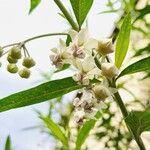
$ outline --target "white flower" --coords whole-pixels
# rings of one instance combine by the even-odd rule
[[[95,94],[96,99],[97,97],[98,103],[102,101],[105,101],[106,99],[110,101],[112,101],[112,98],[113,94],[117,92],[117,89],[115,88],[109,87],[109,84],[107,79],[105,79],[107,78],[103,79],[103,81],[99,84],[94,85],[93,90],[93,91]]]
[[[98,45],[98,41],[92,38],[91,39],[88,31],[85,27],[85,29],[83,29],[79,32],[77,32],[73,30],[72,29],[69,33],[71,37],[72,41],[70,48],[71,52],[72,50],[72,55],[75,57],[79,58],[83,58],[87,55],[85,54],[91,55],[92,51],[92,49],[97,49]]]
[[[77,108],[82,108],[87,109],[93,105],[93,102],[94,104],[96,100],[94,94],[92,90],[89,90],[85,89],[84,91],[83,89],[82,95],[79,99],[79,97],[75,97],[73,101],[73,105]]]
[[[101,66],[102,71],[102,75],[104,75],[106,77],[111,79],[112,78],[118,75],[119,73],[119,71],[117,67],[111,63],[102,63]]]
[[[87,111],[86,110],[85,116],[86,118],[95,119],[95,116],[97,112],[97,109],[92,108],[89,112]]]
[[[84,90],[83,93],[82,97],[81,98],[81,99],[89,104],[95,102],[95,98],[94,94],[92,90]]]
[[[84,120],[85,114],[85,113],[83,109],[81,110],[76,110],[74,114],[74,121],[79,124],[82,124]]]
[[[104,100],[108,97],[111,96],[111,93],[108,88],[101,84],[97,85],[96,84],[93,88],[93,90],[95,94],[95,96],[98,98],[96,99]]]
[[[71,60],[71,55],[68,51],[68,50],[64,41],[60,39],[59,41],[59,45],[58,48],[54,48],[50,50],[54,53],[50,55],[50,60],[52,61],[53,65],[55,65],[57,67],[62,67],[64,63],[69,63],[70,58]]]
[[[93,77],[98,78],[101,74],[101,72],[99,68],[98,69],[95,63],[94,58],[91,56],[86,57],[85,59],[81,60],[82,59],[77,59],[75,60],[73,66],[74,64],[75,68],[80,72],[76,74],[73,77],[74,80],[79,82],[80,83],[84,84],[82,85],[87,85],[89,84],[89,80],[91,80],[95,78]]]
[[[112,39],[106,39],[102,40],[98,42],[98,46],[97,51],[102,55],[106,55],[110,53],[114,52],[114,48],[112,43]]]

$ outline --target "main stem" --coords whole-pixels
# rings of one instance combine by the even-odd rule
[[[59,0],[54,0],[54,1],[60,9],[70,24],[74,30],[79,31],[80,30],[77,24],[76,24],[72,18],[72,17],[65,7],[64,7],[63,3]]]
[[[128,112],[126,108],[120,95],[119,92],[116,92],[114,95],[116,101],[119,106],[124,117],[125,119],[128,115]],[[138,137],[136,136],[134,131],[129,127],[127,123],[126,124],[129,130],[132,134],[134,138],[140,149],[141,150],[146,150],[146,149],[142,140],[141,137]],[[113,81],[113,82],[113,87],[117,88],[116,87],[115,81]]]

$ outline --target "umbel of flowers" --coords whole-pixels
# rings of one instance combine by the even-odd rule
[[[105,39],[101,41],[91,38],[87,29],[83,29],[79,32],[75,32],[77,31],[72,30],[69,32],[69,36],[70,34],[72,42],[67,47],[64,41],[60,39],[58,48],[53,48],[50,57],[51,60],[53,65],[60,69],[62,68],[64,64],[70,64],[70,65],[73,69],[74,67],[75,73],[73,76],[73,78],[78,84],[83,85],[84,88],[80,91],[73,100],[73,104],[75,108],[74,117],[75,122],[79,124],[82,124],[86,118],[94,118],[95,115],[98,110],[105,106],[104,100],[110,100],[113,94],[116,90],[116,89],[109,87],[109,86],[108,82],[115,78],[118,74],[118,70],[115,65],[109,61],[111,60],[108,60],[108,54],[112,53],[114,50],[113,45],[111,39]],[[93,80],[100,81],[95,83],[91,83]]]
[[[17,73],[18,73],[20,77],[25,78],[29,78],[30,76],[30,71],[29,69],[34,66],[35,66],[35,62],[32,57],[31,58],[25,46],[20,44],[20,45],[18,44],[14,46],[5,53],[4,52],[2,47],[0,47],[0,57],[1,57],[6,54],[7,54],[7,59],[8,63],[7,67],[7,71],[14,74]],[[21,69],[18,68],[17,64],[19,59],[22,59],[22,64],[23,68]],[[25,52],[22,54],[22,49]],[[25,54],[24,55],[24,57],[21,55]],[[21,58],[23,57],[23,59]]]

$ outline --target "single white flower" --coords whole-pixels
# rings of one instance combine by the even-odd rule
[[[93,90],[95,94],[95,96],[98,98],[96,99],[104,100],[108,97],[111,96],[111,93],[108,88],[103,85],[99,84],[100,85],[95,85],[93,88]]]
[[[112,43],[112,39],[103,39],[105,40],[100,40],[98,43],[98,48],[97,49],[98,53],[100,53],[102,55],[106,55],[110,53],[113,53],[114,52],[114,48]]]
[[[101,75],[101,72],[99,68],[98,69],[95,63],[94,58],[91,56],[86,57],[85,59],[81,60],[82,59],[77,59],[75,60],[73,66],[74,64],[75,68],[80,72],[76,74],[73,77],[74,80],[78,82],[83,84],[84,85],[88,85],[90,80],[94,79],[94,77],[97,78]]]
[[[72,55],[76,58],[76,57],[79,58],[83,58],[87,55],[85,54],[90,55],[92,54],[92,49],[97,49],[98,45],[98,41],[92,38],[90,38],[90,35],[87,29],[85,29],[87,28],[83,29],[79,32],[77,32],[73,30],[72,29],[69,33],[71,37],[72,41],[71,45],[70,46],[70,50],[72,51]]]
[[[85,117],[85,113],[83,109],[79,110],[76,110],[74,114],[74,121],[79,124],[83,124],[84,119]]]
[[[71,58],[71,53],[69,53],[69,52],[64,41],[60,39],[59,41],[59,45],[58,48],[54,48],[50,50],[54,53],[50,55],[50,59],[52,62],[52,64],[59,68],[60,67],[62,67],[64,63],[68,63],[71,61],[69,61]]]
[[[119,74],[119,70],[118,69],[114,64],[110,63],[102,63],[101,65],[102,75],[104,75],[106,77],[111,79],[111,78],[115,77]]]

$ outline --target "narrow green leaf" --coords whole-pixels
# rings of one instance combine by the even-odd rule
[[[81,27],[90,9],[93,3],[93,0],[70,0],[72,7],[78,23],[80,27]]]
[[[42,102],[55,98],[59,97],[72,91],[78,89],[82,87],[76,83],[71,77],[69,77],[67,78],[61,79],[47,82],[45,83],[30,89],[17,93],[14,94],[4,98],[0,99],[0,112],[8,110],[15,108],[24,107],[22,106],[27,106],[38,103]]]
[[[111,13],[115,13],[121,10],[119,9],[111,9],[113,10],[108,10],[100,12],[99,14],[104,14]]]
[[[47,127],[53,135],[65,145],[68,146],[68,140],[64,133],[63,133],[61,129],[51,118],[47,117],[40,116],[40,117],[44,122]]]
[[[84,143],[86,139],[89,134],[90,130],[94,128],[96,121],[95,119],[91,119],[86,122],[85,123],[81,129],[79,131],[76,142],[76,150],[81,150],[81,147],[83,143]],[[99,112],[98,111],[95,117],[97,119],[99,119],[101,117],[101,113]]]
[[[30,7],[29,14],[40,4],[41,0],[30,0]]]
[[[125,120],[134,133],[135,136],[139,137],[142,132],[146,131],[150,131],[150,108],[148,108],[144,111],[132,111]]]
[[[6,140],[5,146],[5,150],[12,150],[11,145],[11,140],[9,135]]]
[[[122,71],[118,77],[116,78],[122,77],[122,76],[135,73],[148,70],[149,68],[150,70],[150,57],[146,57],[148,58],[145,58],[130,65]]]
[[[148,44],[148,45],[143,48],[142,48],[138,50],[137,51],[134,56],[135,57],[141,55],[146,52],[146,53],[150,53],[150,44]]]
[[[115,59],[115,65],[119,68],[120,68],[127,53],[128,48],[130,39],[131,23],[131,17],[129,13],[124,19],[119,33],[118,36],[116,43]]]
[[[135,10],[140,13],[139,14],[137,18],[136,17],[135,21],[139,19],[141,19],[146,15],[150,13],[150,5],[148,5],[144,8],[139,10]]]

